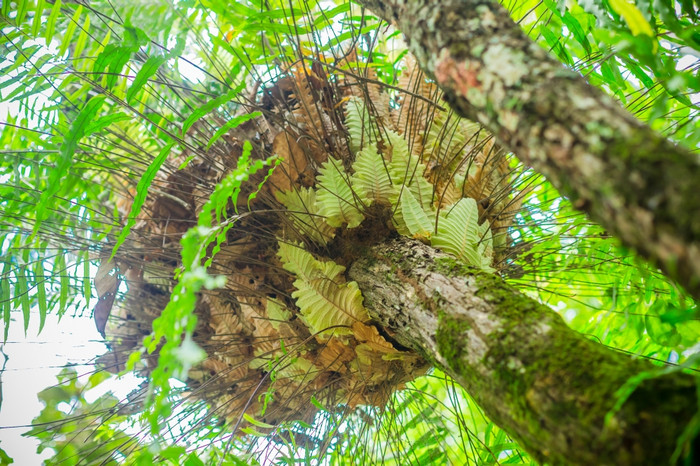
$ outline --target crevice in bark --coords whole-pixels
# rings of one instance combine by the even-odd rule
[[[366,255],[351,266],[348,275],[360,285],[369,311],[399,343],[413,349],[443,369],[465,388],[491,418],[503,428],[540,462],[551,464],[624,465],[667,464],[676,447],[676,443],[698,408],[696,379],[681,372],[666,373],[642,360],[636,360],[587,339],[569,328],[556,312],[517,291],[499,277],[462,265],[449,256],[412,239],[396,238],[367,249]],[[606,424],[606,416],[615,406],[618,391],[629,379],[644,373],[655,374],[644,379]]]

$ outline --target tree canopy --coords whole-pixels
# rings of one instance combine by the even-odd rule
[[[548,395],[595,355],[606,369],[597,383],[616,388],[604,402],[605,422],[587,427],[594,439],[625,428],[615,422],[650,412],[672,461],[693,462],[692,442],[700,426],[691,374],[697,372],[699,255],[696,186],[698,167],[698,10],[696,2],[550,1],[502,2],[510,18],[492,13],[493,2],[412,2],[324,2],[308,1],[56,2],[23,0],[2,3],[0,83],[4,114],[0,137],[1,298],[4,331],[51,314],[91,313],[111,351],[97,356],[88,378],[69,368],[39,396],[46,406],[28,433],[55,454],[50,464],[143,464],[372,463],[403,464],[568,462],[549,453],[564,437],[567,402],[596,404],[600,391],[562,393],[531,435],[523,435],[508,404],[548,406]],[[498,391],[488,372],[463,377],[448,360],[445,327],[439,331],[435,353],[377,313],[382,304],[404,314],[415,285],[389,303],[378,289],[426,279],[420,265],[372,255],[373,247],[391,237],[426,260],[426,270],[472,283],[490,283],[481,307],[494,304],[495,290],[521,290],[518,300],[538,318],[533,335],[561,327],[550,306],[578,333],[571,348],[539,346],[532,353],[554,355],[563,373],[544,368],[525,398]],[[122,372],[135,372],[145,381],[124,400],[108,393],[90,402],[84,395]],[[441,301],[449,292],[442,281],[417,297],[448,320],[480,299]],[[654,405],[665,396],[670,418],[687,417],[679,432],[664,427]],[[516,346],[529,317],[509,316]],[[645,361],[619,370],[617,351]],[[567,460],[595,465],[597,450]],[[471,19],[475,23],[450,37],[452,24]],[[520,57],[507,51],[514,44],[533,53]],[[450,336],[454,342],[473,334],[471,327]],[[588,147],[570,157],[560,147]],[[669,380],[682,380],[683,391],[672,392]],[[537,91],[522,84],[532,74]],[[495,309],[486,320],[506,319]]]

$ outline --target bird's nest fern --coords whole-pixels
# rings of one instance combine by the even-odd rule
[[[144,219],[132,226],[131,236],[110,263],[105,256],[95,282],[100,299],[98,315],[108,323],[100,322],[113,350],[101,358],[102,365],[114,370],[123,369],[128,354],[137,349],[173,293],[173,273],[180,264],[172,258],[186,232],[204,216],[229,222],[203,254],[211,275],[226,276],[224,287],[197,292],[194,310],[198,320],[192,339],[207,352],[205,359],[186,373],[190,396],[210,403],[212,416],[238,421],[256,419],[259,425],[275,426],[286,420],[311,421],[320,406],[331,409],[361,405],[383,406],[390,395],[430,367],[420,356],[394,343],[390,335],[374,325],[357,283],[347,281],[343,272],[369,245],[395,234],[411,236],[452,254],[466,264],[495,272],[504,268],[512,240],[507,233],[524,193],[513,192],[511,165],[505,153],[477,125],[458,119],[440,107],[436,87],[424,79],[410,57],[406,59],[398,87],[408,91],[392,94],[382,87],[368,66],[365,79],[346,71],[358,60],[353,54],[325,68],[319,61],[298,64],[256,94],[256,102],[239,115],[238,125],[214,144],[206,161],[179,153],[160,177],[143,205]],[[257,161],[277,159],[274,171],[261,170],[242,185],[235,204],[226,199],[211,204],[219,186],[231,174],[243,155]],[[153,369],[160,342],[150,342],[154,350],[142,369]],[[122,298],[114,300],[122,279],[129,288]],[[127,201],[117,207],[124,211],[130,207]]]

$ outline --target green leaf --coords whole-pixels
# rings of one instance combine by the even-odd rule
[[[29,299],[29,291],[26,273],[26,267],[21,265],[17,271],[16,269],[16,277],[17,281],[15,285],[15,302],[19,302],[23,316],[25,337],[27,332],[29,324],[31,307]]]
[[[133,118],[121,112],[119,112],[108,114],[103,116],[91,123],[86,127],[84,137],[98,132],[112,124],[117,122],[130,120]]]
[[[441,213],[436,234],[431,239],[431,245],[454,255],[467,264],[482,267],[482,260],[478,253],[479,234],[478,215],[478,210],[475,200],[470,198],[462,198],[453,206],[447,209],[447,213]]]
[[[257,420],[248,414],[244,412],[243,417],[244,419],[251,424],[257,427],[269,429],[272,429],[276,427],[276,426]]]
[[[84,22],[77,40],[76,39],[75,46],[73,52],[73,56],[76,58],[80,57],[84,49],[87,42],[90,25],[90,16],[86,15]]]
[[[644,17],[641,11],[634,4],[629,2],[626,0],[608,0],[612,9],[622,17],[632,33],[635,35],[643,34],[651,37],[655,37],[653,29],[649,22]]]
[[[183,124],[182,131],[183,136],[187,132],[194,123],[213,110],[227,103],[238,96],[245,87],[245,80],[242,80],[240,84],[233,89],[230,90],[225,94],[217,98],[208,101],[193,111],[191,115],[187,118]]]
[[[56,0],[53,6],[50,14],[48,19],[45,34],[46,45],[49,46],[53,38],[56,20],[60,12],[62,2],[60,0]],[[9,2],[6,3],[9,4]]]
[[[135,101],[135,97],[138,92],[148,81],[151,77],[155,75],[160,67],[167,61],[167,57],[157,56],[151,56],[142,66],[137,74],[127,92],[126,99],[129,104],[133,105]]]
[[[60,293],[58,315],[60,319],[67,309],[67,307],[70,289],[70,279],[67,268],[65,253],[64,249],[59,249],[55,259],[52,273],[53,277],[60,273]]]
[[[645,322],[646,330],[652,340],[663,346],[673,347],[679,344],[681,340],[681,337],[677,330],[675,325],[663,322],[660,318],[659,308],[663,306],[659,303],[654,303],[648,310],[645,316]]]
[[[78,5],[71,19],[68,24],[63,36],[63,40],[59,49],[59,55],[64,55],[72,41],[72,37],[74,33],[78,23],[83,9],[82,5]]]
[[[94,117],[101,107],[106,97],[103,95],[98,95],[91,98],[83,107],[71,125],[60,147],[59,155],[59,159],[54,168],[50,171],[47,189],[43,191],[37,205],[37,216],[34,228],[34,234],[38,231],[40,225],[43,220],[48,217],[48,211],[54,195],[58,193],[64,183],[68,172],[72,164],[72,159],[81,138],[85,135],[85,131]]]
[[[320,244],[327,244],[335,235],[335,228],[330,226],[319,213],[316,196],[316,192],[312,189],[302,187],[295,191],[276,192],[275,197],[287,208],[288,214],[291,217],[295,227],[300,233],[306,236],[313,241]]]
[[[197,456],[196,452],[191,452],[186,458],[183,464],[183,466],[205,466],[205,463],[201,460]]]
[[[109,44],[100,53],[94,63],[92,72],[93,78],[97,81],[104,76],[104,85],[109,89],[114,89],[122,69],[129,60],[131,56],[137,49],[123,45]],[[106,71],[106,75],[102,76]]]
[[[340,227],[345,223],[348,228],[354,228],[360,225],[364,219],[363,215],[357,207],[349,181],[340,161],[330,158],[323,163],[318,175],[319,189],[317,195],[317,202],[319,214],[325,217],[327,223],[333,227]]]
[[[21,26],[27,13],[28,9],[28,0],[16,0],[16,13],[15,24]]]
[[[319,261],[301,247],[293,244],[279,242],[279,249],[278,254],[285,270],[292,272],[297,278],[294,282],[296,290],[292,294],[304,320],[313,333],[321,333],[332,327],[331,332],[337,335],[353,333],[350,327],[355,321],[367,321],[369,317],[362,304],[363,298],[356,282],[345,283],[342,274],[346,268],[331,261]]]
[[[340,285],[325,277],[321,277],[310,281],[296,280],[293,285],[298,289],[291,294],[296,299],[296,303],[305,322],[313,333],[322,333],[326,331],[336,335],[352,333],[351,327],[354,322],[370,320],[368,315],[362,304],[363,298],[356,282],[351,282]]]
[[[350,96],[346,104],[346,118],[345,123],[350,138],[349,145],[352,152],[357,152],[363,148],[368,147],[376,141],[372,129],[372,125],[373,121],[365,105],[365,103],[361,98],[354,96]]]
[[[404,189],[401,195],[401,202],[400,200],[402,218],[411,235],[415,237],[420,237],[429,238],[433,228],[433,223],[413,195],[410,190]]]
[[[355,161],[352,166],[354,173],[351,179],[351,184],[360,199],[369,204],[376,202],[379,203],[389,205],[396,196],[395,189],[389,177],[388,171],[388,167],[383,158],[377,151],[375,146],[371,145],[357,152]]]
[[[136,222],[137,217],[140,213],[147,196],[149,187],[174,146],[176,142],[171,142],[165,146],[149,165],[137,184],[136,193],[128,216],[126,225],[123,228],[113,248],[108,261],[112,260],[121,244],[125,241],[129,234],[131,229]]]
[[[34,11],[34,18],[32,21],[32,37],[39,37],[39,29],[41,29],[41,21],[44,15],[44,10],[46,7],[46,0],[39,0],[36,4],[36,8]]]
[[[2,305],[4,328],[4,341],[8,341],[7,340],[11,319],[12,299],[10,287],[10,279],[11,265],[9,260],[5,259],[1,277],[0,278],[0,304]]]
[[[323,268],[312,254],[305,250],[302,246],[283,242],[280,241],[277,255],[280,257],[284,269],[292,273],[300,279],[307,281],[323,276],[332,280],[345,270],[344,267],[336,264],[334,269],[325,270],[325,273],[321,272]]]
[[[37,296],[40,322],[39,323],[39,334],[42,330],[45,323],[47,312],[47,302],[46,287],[45,285],[46,281],[45,272],[43,264],[43,257],[36,260],[34,267],[34,273],[37,290]]]
[[[9,456],[1,447],[0,449],[0,466],[6,466],[11,464],[14,463],[14,459]]]
[[[220,128],[216,132],[210,139],[206,147],[208,149],[223,135],[228,131],[237,127],[241,124],[263,114],[259,111],[255,111],[248,114],[241,115],[234,118],[230,120]]]

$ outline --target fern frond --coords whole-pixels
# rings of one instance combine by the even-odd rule
[[[335,229],[326,222],[319,212],[317,204],[316,193],[313,189],[307,188],[300,188],[295,191],[276,192],[275,196],[286,208],[289,216],[298,232],[319,244],[327,244],[335,235]]]
[[[468,135],[463,132],[464,127],[460,124],[460,120],[452,117],[452,115],[445,112],[436,112],[424,143],[423,162],[430,160],[439,165],[445,172],[451,172],[455,163],[462,159],[457,155],[464,149]]]
[[[357,153],[356,159],[352,167],[354,171],[351,182],[353,188],[361,199],[369,204],[374,202],[388,205],[395,196],[396,190],[392,183],[388,173],[388,168],[382,157],[377,151],[375,146],[371,145],[366,147]]]
[[[354,228],[360,225],[364,218],[356,203],[351,187],[340,162],[334,159],[330,159],[324,163],[319,171],[318,181],[319,187],[317,195],[317,203],[319,214],[325,217],[327,223],[333,227],[340,227],[346,222],[348,228]]]
[[[479,241],[478,208],[473,198],[463,198],[446,213],[440,215],[437,232],[431,239],[431,245],[454,255],[467,264],[482,268],[482,259],[478,249]]]
[[[376,141],[373,131],[372,125],[373,121],[363,99],[355,96],[349,96],[346,105],[346,126],[349,136],[349,143],[351,151],[355,153],[365,147]]]
[[[293,273],[296,277],[294,284],[296,290],[292,293],[304,321],[313,333],[317,333],[338,325],[348,327],[334,329],[335,334],[351,334],[350,326],[355,322],[369,320],[368,315],[362,304],[363,298],[356,282],[346,283],[342,274],[346,268],[331,261],[320,261],[300,246],[279,242],[279,249],[278,254],[285,269]]]
[[[266,313],[271,325],[277,330],[279,331],[281,322],[286,322],[290,320],[292,316],[292,312],[277,300],[270,298],[266,299]]]
[[[413,237],[429,238],[433,227],[433,223],[428,214],[421,206],[409,189],[405,189],[401,196],[400,205],[402,218],[408,230]]]
[[[328,278],[324,277],[309,281],[297,280],[293,283],[297,289],[292,294],[296,301],[305,322],[313,333],[323,332],[328,329],[335,335],[352,335],[351,325],[356,322],[370,320],[367,312],[363,306],[363,297],[356,282],[339,284]]]
[[[307,281],[317,278],[321,274],[318,269],[317,265],[318,261],[314,258],[312,254],[307,251],[300,245],[278,241],[279,249],[277,254],[282,262],[284,269],[292,273],[298,278]],[[343,269],[338,273],[342,273]]]
[[[387,130],[386,134],[389,141],[391,153],[391,161],[389,165],[389,172],[393,183],[397,186],[403,185],[411,191],[423,209],[428,209],[432,205],[433,193],[433,187],[424,176],[426,169],[425,165],[421,163],[418,157],[409,153],[408,146],[404,138],[396,133]]]

